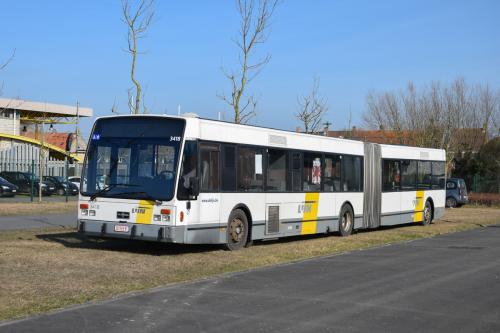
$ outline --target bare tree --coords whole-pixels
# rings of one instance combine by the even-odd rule
[[[303,124],[305,133],[313,134],[319,132],[323,117],[328,110],[327,99],[319,94],[319,78],[315,77],[313,81],[313,85],[310,93],[306,96],[301,96],[297,98],[299,110],[295,115],[298,120]]]
[[[363,116],[366,127],[389,130],[396,134],[402,144],[408,144],[445,149],[449,153],[448,160],[467,151],[475,151],[492,136],[498,135],[498,124],[500,104],[500,91],[495,92],[487,85],[480,85],[472,86],[466,83],[465,78],[457,78],[451,84],[444,86],[438,82],[432,82],[430,86],[418,89],[410,82],[405,90],[401,91],[397,94],[392,92],[374,93],[368,94],[367,99],[368,110]]]
[[[229,97],[224,94],[218,96],[230,106],[234,112],[234,123],[247,123],[250,119],[256,115],[257,99],[253,96],[245,96],[245,92],[248,85],[260,72],[265,64],[270,61],[272,55],[268,54],[259,60],[252,60],[251,58],[259,44],[263,44],[269,37],[270,20],[278,4],[278,0],[237,0],[236,2],[239,15],[240,15],[240,29],[238,38],[234,41],[238,49],[239,53],[238,57],[240,66],[237,72],[228,72],[222,68],[224,74],[231,84],[231,94]]]
[[[4,63],[0,63],[0,70],[3,70],[13,59],[15,55],[16,49],[14,49],[11,54]],[[3,81],[0,85],[0,96],[2,95],[3,89]]]
[[[496,102],[493,114],[491,118],[491,133],[493,137],[500,137],[500,91],[498,91],[494,96]]]
[[[154,0],[140,0],[137,6],[133,10],[128,0],[122,0],[122,11],[123,17],[122,19],[127,26],[127,40],[128,46],[127,51],[132,55],[131,72],[131,79],[135,87],[135,97],[130,88],[128,91],[128,104],[130,113],[136,114],[140,113],[142,90],[141,86],[135,75],[137,55],[142,53],[137,50],[137,41],[145,36],[154,16]]]
[[[4,69],[13,59],[15,55],[16,49],[14,49],[11,54],[8,58],[4,63],[0,64],[0,70]]]

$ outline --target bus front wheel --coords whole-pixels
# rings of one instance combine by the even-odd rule
[[[339,231],[341,236],[343,237],[351,235],[352,231],[353,231],[354,219],[354,214],[352,209],[350,205],[346,204],[342,207],[339,219]]]
[[[239,250],[246,246],[248,237],[248,220],[246,215],[241,209],[235,209],[230,215],[226,233],[227,239],[225,246],[226,249],[232,251]]]

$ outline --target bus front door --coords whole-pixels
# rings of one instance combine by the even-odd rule
[[[199,224],[207,224],[208,228],[210,223],[215,227],[214,223],[220,223],[220,202],[219,175],[220,177],[219,166],[220,148],[218,144],[202,144],[200,146],[200,193],[198,198],[199,210]]]

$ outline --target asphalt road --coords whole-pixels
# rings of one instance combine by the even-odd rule
[[[238,273],[191,283],[174,285],[134,295],[130,295],[98,304],[84,305],[58,312],[0,325],[1,332],[171,332],[363,332],[500,332],[500,226],[496,226],[406,243],[309,260],[301,262]]]
[[[15,216],[0,216],[0,231],[5,230],[13,230],[28,229],[37,228],[60,227],[76,227],[77,213],[75,212],[73,213],[55,214],[37,215]]]

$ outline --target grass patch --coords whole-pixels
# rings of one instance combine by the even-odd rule
[[[270,242],[260,242],[249,248],[235,252],[224,251],[218,246],[177,245],[119,240],[100,240],[85,239],[73,231],[58,229],[9,231],[0,233],[0,320],[9,319],[59,308],[92,300],[100,300],[127,292],[140,290],[175,282],[194,280],[223,273],[276,264],[323,255],[338,253],[476,228],[482,225],[500,223],[500,208],[463,208],[447,210],[445,217],[426,227],[414,225],[358,233],[346,238],[325,235],[288,238]]]
[[[77,212],[77,204],[78,202],[74,200],[71,200],[67,202],[63,201],[51,202],[30,202],[0,203],[0,216],[17,215],[26,215],[47,214],[66,213]]]

